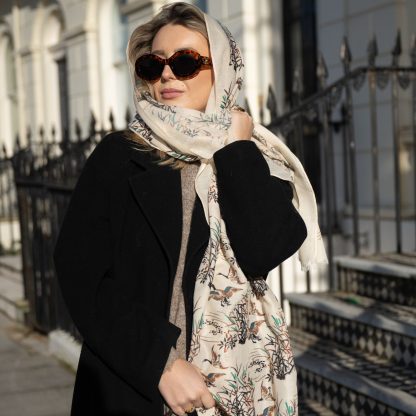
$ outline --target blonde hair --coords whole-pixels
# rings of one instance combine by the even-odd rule
[[[160,10],[151,20],[144,24],[139,26],[132,32],[127,52],[129,64],[133,66],[139,56],[151,51],[151,46],[156,33],[164,26],[168,24],[178,24],[201,33],[208,41],[208,35],[203,12],[197,6],[183,2],[178,2],[162,6]],[[156,149],[160,161],[156,162],[160,165],[170,165],[175,169],[181,169],[188,163],[181,160],[168,156],[166,153]],[[142,138],[132,131],[126,130],[124,135],[127,139],[131,140],[140,145],[141,150],[146,151],[154,151],[155,149],[149,146]],[[145,90],[149,91],[147,84],[142,82],[134,73],[135,84],[141,91]]]

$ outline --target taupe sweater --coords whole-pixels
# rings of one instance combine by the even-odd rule
[[[174,279],[172,297],[169,318],[170,322],[181,328],[181,333],[177,341],[176,348],[172,347],[167,361],[165,365],[164,371],[170,368],[175,360],[179,358],[186,360],[186,318],[182,288],[182,276],[184,268],[188,238],[190,229],[193,208],[196,196],[194,181],[200,165],[199,161],[194,163],[188,163],[181,171],[182,202],[183,212],[183,221],[181,245],[177,268]],[[164,404],[164,410],[165,414],[170,414],[170,409]]]

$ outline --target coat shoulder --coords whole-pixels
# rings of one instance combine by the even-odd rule
[[[140,162],[146,167],[151,165],[154,158],[154,152],[141,148],[140,145],[128,138],[126,134],[126,130],[118,130],[105,135],[95,147],[88,158],[89,162],[95,166],[95,168],[101,171],[112,172],[116,171],[131,159],[132,157]]]

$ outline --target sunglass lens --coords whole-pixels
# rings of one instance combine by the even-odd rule
[[[148,80],[153,80],[159,78],[163,70],[163,64],[153,58],[149,56],[143,56],[136,61],[135,69],[138,76],[143,79]]]
[[[180,77],[192,75],[198,68],[200,66],[198,60],[193,57],[192,55],[188,54],[183,54],[176,57],[172,63],[172,69],[176,75]]]

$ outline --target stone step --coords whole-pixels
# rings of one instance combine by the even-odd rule
[[[400,322],[404,322],[416,326],[416,308],[409,306],[387,302],[381,302],[373,298],[364,296],[349,292],[338,291],[333,293],[321,293],[320,296],[327,299],[336,299],[348,304],[356,305],[372,311],[380,313],[387,317]]]
[[[359,258],[346,256],[337,256],[333,259],[337,270],[337,286],[339,290],[351,292],[385,302],[389,302],[409,306],[416,306],[416,268],[413,263],[415,257],[408,255],[386,255],[363,258]]]
[[[299,397],[299,405],[298,407],[299,415],[306,416],[337,416],[337,414],[332,411],[324,406],[320,403],[312,399],[303,397]]]
[[[358,351],[367,353],[375,357],[386,359],[392,364],[416,369],[416,326],[410,310],[406,310],[406,320],[390,310],[391,305],[378,302],[372,307],[364,306],[358,302],[364,302],[364,298],[356,297],[357,303],[345,302],[346,297],[350,299],[355,295],[343,292],[327,293],[316,292],[307,294],[290,293],[286,295],[290,305],[290,321],[291,327],[299,329],[324,339],[333,341],[342,346],[350,347]]]
[[[393,364],[384,358],[376,357],[374,355],[348,347],[340,345],[333,341],[327,340],[315,335],[308,333],[297,328],[289,327],[289,333],[292,347],[301,355],[305,353],[327,362],[334,362],[341,368],[348,371],[352,371],[357,374],[391,389],[395,391],[401,391],[413,397],[416,409],[416,369]]]
[[[320,358],[313,354],[297,347],[296,342],[292,342],[298,376],[299,395],[318,402],[338,415],[345,416],[355,416],[359,415],[366,416],[415,416],[416,398],[406,392],[385,386],[382,382],[375,381],[354,371],[348,370],[327,358]]]

